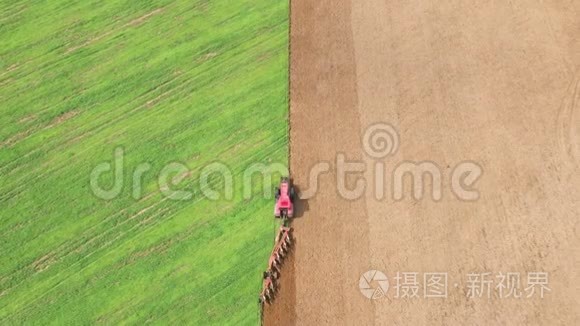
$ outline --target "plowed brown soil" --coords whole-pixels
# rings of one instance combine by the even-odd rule
[[[293,257],[283,269],[281,290],[275,304],[266,309],[264,319],[266,325],[344,325],[491,324],[580,325],[580,135],[580,1],[481,1],[295,0],[291,2],[291,171],[297,185],[308,189],[310,168],[322,161],[331,163],[331,171],[320,177],[317,195],[309,200],[293,224],[297,243]],[[496,290],[490,299],[466,297],[467,273],[497,272],[520,272],[524,287],[527,272],[549,272],[549,291],[544,298],[499,298]],[[436,202],[428,197],[415,201],[409,193],[402,201],[392,199],[391,172],[404,161],[431,161],[441,168],[443,179],[443,199]],[[408,299],[394,298],[393,276],[398,272],[448,272],[448,297]],[[398,152],[381,161],[367,157],[360,142],[366,127],[377,122],[388,122],[398,130],[401,143]],[[359,176],[368,182],[364,197],[354,201],[343,199],[336,190],[336,154],[344,153],[348,160],[362,160],[369,169],[362,175],[351,175],[346,183],[352,187]],[[475,161],[485,172],[476,185],[481,197],[475,202],[463,202],[453,195],[449,180],[452,168],[464,160]],[[386,298],[369,301],[358,289],[360,275],[371,268],[387,273],[392,284]],[[377,161],[385,162],[386,198],[376,200],[371,169]]]

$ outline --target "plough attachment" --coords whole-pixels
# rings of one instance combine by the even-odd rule
[[[281,226],[276,237],[276,242],[271,254],[269,261],[268,269],[264,272],[263,279],[263,288],[259,300],[261,304],[265,303],[269,304],[273,301],[278,285],[277,283],[280,276],[280,268],[285,258],[290,252],[292,244],[291,227]]]
[[[275,271],[279,271],[279,268],[283,260],[286,256],[290,250],[292,244],[291,231],[292,229],[289,227],[282,226],[279,231],[276,237],[276,242],[270,257],[269,264],[269,270]]]
[[[266,303],[268,304],[272,302],[276,288],[275,281],[272,276],[267,270],[265,273],[264,271],[263,282],[263,289],[261,294],[260,295],[259,300],[261,304]]]

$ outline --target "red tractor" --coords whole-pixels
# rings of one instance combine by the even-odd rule
[[[284,220],[288,219],[293,218],[294,214],[294,202],[296,198],[296,193],[294,188],[290,179],[286,177],[281,178],[279,187],[276,189],[276,193],[275,197],[276,201],[274,211],[274,216],[277,218],[281,218]]]
[[[278,288],[278,280],[280,276],[280,272],[283,261],[289,253],[293,244],[292,233],[292,229],[289,225],[289,219],[293,218],[294,214],[294,204],[296,197],[296,193],[291,181],[288,177],[282,177],[278,188],[276,188],[274,216],[283,220],[283,225],[279,228],[278,233],[275,239],[275,244],[270,257],[267,270],[263,273],[263,287],[259,299],[260,304],[270,304],[273,300]]]

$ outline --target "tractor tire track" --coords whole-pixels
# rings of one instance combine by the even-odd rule
[[[578,115],[578,110],[580,94],[580,77],[576,77],[567,91],[558,115],[558,142],[560,150],[570,165],[577,166],[580,164],[580,137],[578,134],[578,130],[580,123]]]

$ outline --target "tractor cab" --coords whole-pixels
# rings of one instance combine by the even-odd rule
[[[294,214],[294,210],[295,190],[289,178],[282,178],[279,186],[276,190],[276,194],[275,196],[276,200],[274,212],[274,216],[277,218],[292,218]]]

